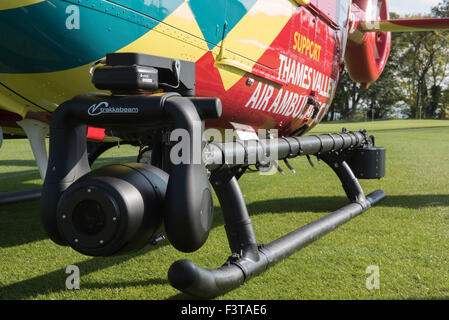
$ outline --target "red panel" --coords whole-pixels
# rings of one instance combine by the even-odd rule
[[[96,141],[103,141],[103,140],[105,137],[105,129],[90,127],[88,127],[87,139],[89,140]]]
[[[274,65],[277,70],[274,75],[276,81],[272,80],[273,75],[264,75],[260,72],[249,73],[241,78],[234,86],[227,90],[223,88],[221,76],[214,64],[214,55],[209,52],[196,62],[197,90],[197,96],[212,96],[220,98],[223,104],[223,115],[219,120],[207,121],[207,127],[226,128],[232,128],[231,122],[243,124],[251,126],[255,129],[278,129],[280,135],[289,135],[303,127],[313,113],[313,107],[306,103],[313,90],[316,99],[321,104],[320,117],[325,111],[331,102],[336,85],[339,79],[343,52],[342,47],[344,29],[338,30],[331,26],[328,20],[320,16],[314,11],[307,7],[300,6],[295,9],[294,16],[279,34],[270,47],[261,57],[257,65]],[[248,78],[253,78],[252,85]]]
[[[16,122],[22,120],[22,118],[20,115],[6,111],[2,110],[0,110],[0,126],[8,127],[12,127],[17,128],[19,127]]]

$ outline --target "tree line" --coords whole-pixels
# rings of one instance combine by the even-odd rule
[[[359,120],[364,118],[373,119],[393,119],[400,118],[423,119],[449,119],[449,31],[433,31],[430,32],[393,33],[391,52],[388,62],[381,77],[367,89],[351,80],[347,71],[344,71],[335,94],[334,100],[328,112],[326,120],[343,119],[350,119]],[[406,18],[449,17],[449,0],[444,0],[433,8],[430,16],[406,16]],[[389,18],[398,19],[402,17],[392,12]]]

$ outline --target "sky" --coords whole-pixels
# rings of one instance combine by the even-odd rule
[[[409,14],[421,13],[426,14],[430,13],[432,7],[436,6],[442,0],[388,0],[389,10],[390,12],[394,12],[400,14],[400,15]]]

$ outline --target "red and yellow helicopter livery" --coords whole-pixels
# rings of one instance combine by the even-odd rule
[[[365,132],[303,137],[323,118],[332,102],[339,79],[346,66],[353,80],[367,87],[379,78],[388,60],[392,32],[433,30],[449,28],[449,19],[389,20],[387,0],[96,0],[5,0],[0,3],[0,123],[4,133],[27,134],[42,173],[45,178],[41,208],[44,227],[52,240],[89,255],[106,256],[125,253],[140,248],[157,238],[161,230],[175,248],[187,252],[198,250],[207,239],[212,219],[212,184],[223,208],[232,255],[224,267],[214,270],[204,270],[185,260],[176,262],[169,271],[169,280],[176,288],[193,295],[212,297],[232,289],[372,206],[386,196],[381,190],[365,196],[356,178],[380,178],[385,160],[384,149],[375,147],[373,140]],[[279,160],[305,155],[316,155],[332,167],[342,182],[351,204],[264,247],[257,243],[237,181],[249,165],[248,157],[259,152],[259,143],[254,148],[239,142],[210,143],[203,141],[203,153],[216,160],[213,165],[203,163],[172,164],[165,156],[173,146],[166,142],[165,133],[181,127],[191,133],[197,120],[209,128],[228,129],[247,128],[277,130],[276,146],[271,147]],[[127,142],[148,147],[153,151],[151,165],[113,166],[90,171],[85,137],[99,145],[96,156],[109,137],[116,136]],[[223,161],[229,153],[234,158],[240,151],[245,159],[239,164]],[[48,163],[44,140],[50,130],[50,158]],[[125,85],[131,74],[137,77]]]

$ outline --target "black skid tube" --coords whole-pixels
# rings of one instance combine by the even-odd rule
[[[42,193],[42,188],[37,188],[39,189],[33,189],[24,191],[12,192],[11,192],[0,194],[0,205],[6,205],[18,203],[27,201],[31,201],[36,200],[40,198]]]
[[[366,197],[350,166],[346,163],[345,158],[335,153],[322,154],[322,159],[331,167],[338,177],[348,198],[351,203],[336,211],[322,218],[296,230],[266,245],[258,245],[252,224],[236,176],[236,172],[229,168],[215,171],[210,179],[221,205],[225,222],[225,227],[232,255],[222,267],[212,270],[204,269],[187,260],[181,260],[174,263],[169,270],[168,278],[171,285],[181,291],[190,295],[203,298],[212,298],[223,294],[238,287],[253,277],[258,275],[294,253],[369,209],[387,196],[382,190],[375,191]],[[321,149],[324,145],[320,141]]]
[[[378,190],[367,196],[365,201],[358,203],[352,203],[322,218],[292,232],[260,248],[259,249],[259,259],[256,261],[246,258],[233,261],[231,259],[224,265],[218,269],[210,270],[199,267],[189,260],[179,260],[172,265],[168,273],[168,277],[171,285],[181,291],[190,295],[205,298],[213,298],[239,287],[251,278],[260,274],[273,266],[278,262],[290,256],[301,249],[359,215],[382,200],[385,196],[384,191]]]

